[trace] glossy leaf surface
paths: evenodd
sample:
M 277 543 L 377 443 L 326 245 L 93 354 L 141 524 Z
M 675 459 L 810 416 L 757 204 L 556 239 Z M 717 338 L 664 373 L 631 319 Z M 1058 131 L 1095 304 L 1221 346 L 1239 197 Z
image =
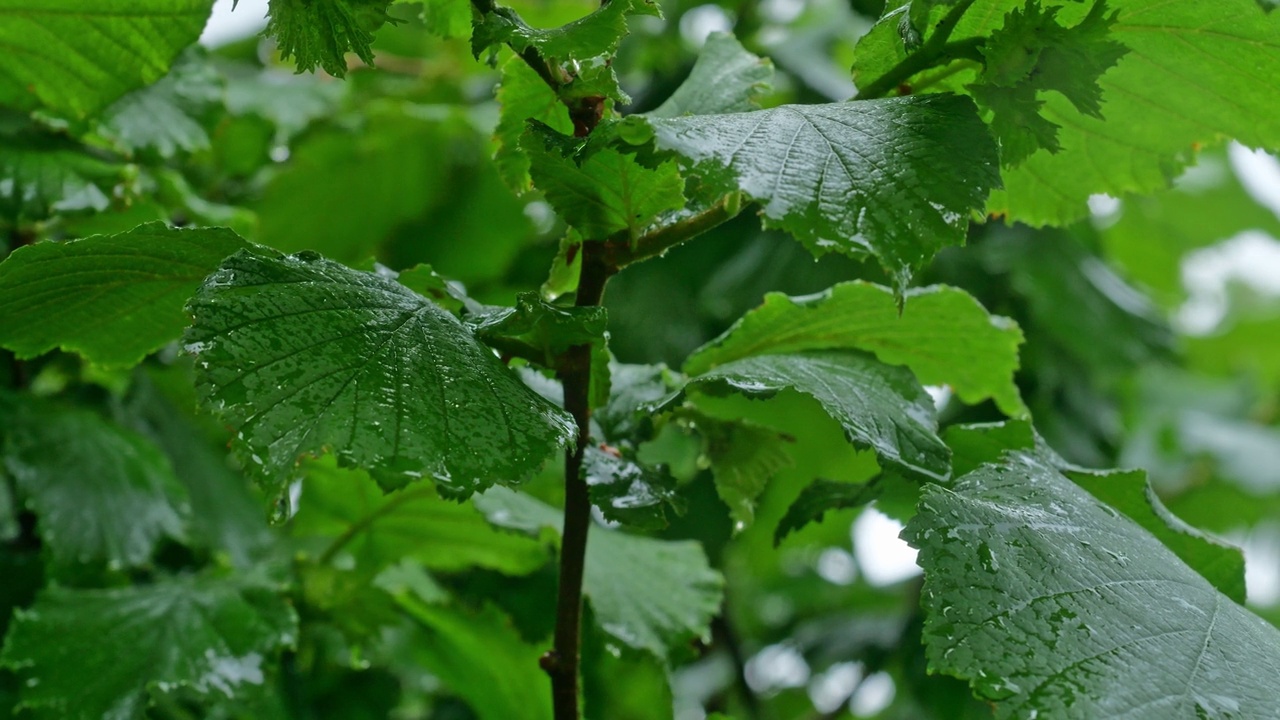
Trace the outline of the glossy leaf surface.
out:
M 0 264 L 0 302 L 7 310 L 0 322 L 0 344 L 22 357 L 33 357 L 56 348 L 76 352 L 102 366 L 126 366 L 136 364 L 147 354 L 178 338 L 191 319 L 183 308 L 207 274 L 216 269 L 224 258 L 249 245 L 232 231 L 218 228 L 176 229 L 154 222 L 115 235 L 99 236 L 64 243 L 48 242 L 21 248 Z
M 718 338 L 695 351 L 686 362 L 684 370 L 692 375 L 743 357 L 818 349 L 856 349 L 874 353 L 882 362 L 909 367 L 923 384 L 950 386 L 967 403 L 977 403 L 990 397 L 1008 415 L 1022 415 L 1026 411 L 1013 380 L 1023 333 L 1007 318 L 989 315 L 975 299 L 963 290 L 942 286 L 912 289 L 900 314 L 891 290 L 865 282 L 842 283 L 818 294 L 793 298 L 770 292 L 760 307 L 750 312 Z
M 916 270 L 944 246 L 962 244 L 971 211 L 981 207 L 990 189 L 999 183 L 996 148 L 971 101 L 962 97 L 929 96 L 824 105 L 791 105 L 752 112 L 651 119 L 658 147 L 680 154 L 721 193 L 739 190 L 761 204 L 766 223 L 789 231 L 817 255 L 834 251 L 856 256 L 875 255 L 901 289 Z
M 527 388 L 451 314 L 389 278 L 344 267 L 311 253 L 271 257 L 243 252 L 231 257 L 208 279 L 188 306 L 196 321 L 186 337 L 188 351 L 197 356 L 198 378 L 207 401 L 237 428 L 246 455 L 279 483 L 288 476 L 298 457 L 333 450 L 342 464 L 368 469 L 379 482 L 394 487 L 424 476 L 433 477 L 445 492 L 464 495 L 495 482 L 517 484 L 534 472 L 573 432 L 572 420 Z
M 1140 526 L 1097 500 L 1048 465 L 1026 454 L 981 467 L 950 486 L 928 485 L 904 537 L 921 550 L 919 561 L 927 573 L 922 601 L 927 613 L 924 637 L 932 667 L 969 681 L 979 696 L 996 702 L 997 717 L 1074 716 L 1265 717 L 1274 706 L 1274 679 L 1280 671 L 1280 632 L 1221 594 Z

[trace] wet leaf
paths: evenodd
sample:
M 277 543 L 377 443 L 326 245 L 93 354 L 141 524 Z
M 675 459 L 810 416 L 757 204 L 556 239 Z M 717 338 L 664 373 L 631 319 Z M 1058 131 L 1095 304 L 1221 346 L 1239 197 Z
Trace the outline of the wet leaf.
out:
M 655 118 L 668 118 L 692 115 L 744 112 L 759 109 L 758 98 L 771 89 L 773 70 L 771 61 L 748 52 L 731 34 L 717 32 L 710 35 L 703 46 L 688 77 L 664 103 L 645 115 Z
M 634 459 L 623 456 L 618 450 L 589 445 L 584 452 L 583 473 L 590 490 L 591 500 L 606 519 L 639 528 L 657 530 L 667 526 L 666 512 L 669 507 L 682 514 L 684 506 L 676 491 L 676 480 L 662 467 L 650 467 Z

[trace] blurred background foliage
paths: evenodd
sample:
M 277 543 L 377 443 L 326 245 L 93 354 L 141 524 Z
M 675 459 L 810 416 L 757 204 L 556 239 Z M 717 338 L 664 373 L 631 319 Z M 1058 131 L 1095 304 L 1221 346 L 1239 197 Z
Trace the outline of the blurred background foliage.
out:
M 545 201 L 507 189 L 493 160 L 499 56 L 476 63 L 465 39 L 441 39 L 424 32 L 419 3 L 393 5 L 398 22 L 377 34 L 377 68 L 354 63 L 346 80 L 292 73 L 259 36 L 189 52 L 164 81 L 118 101 L 92 129 L 0 114 L 0 174 L 16 182 L 0 189 L 0 226 L 7 246 L 122 231 L 149 220 L 230 226 L 252 240 L 286 251 L 311 249 L 352 265 L 372 258 L 396 270 L 427 262 L 482 301 L 507 304 L 545 280 L 564 228 Z M 1273 159 L 1232 148 L 1206 151 L 1172 189 L 1143 198 L 1096 198 L 1091 218 L 1067 229 L 1041 230 L 994 221 L 973 227 L 967 247 L 943 252 L 919 281 L 964 287 L 992 312 L 1015 318 L 1027 336 L 1018 383 L 1046 440 L 1066 459 L 1089 467 L 1145 467 L 1168 506 L 1187 521 L 1246 547 L 1251 608 L 1280 622 L 1280 170 Z M 533 717 L 530 703 L 494 686 L 545 691 L 534 648 L 551 633 L 555 575 L 544 540 L 525 539 L 467 571 L 444 561 L 443 539 L 384 529 L 374 563 L 345 568 L 317 560 L 350 525 L 326 512 L 381 502 L 367 477 L 326 484 L 336 467 L 313 467 L 293 521 L 270 527 L 256 492 L 225 459 L 226 432 L 195 409 L 186 360 L 174 350 L 129 373 L 101 370 L 63 353 L 0 367 L 3 383 L 75 400 L 156 443 L 173 461 L 190 507 L 192 537 L 167 539 L 150 570 L 44 562 L 36 518 L 14 500 L 12 479 L 0 472 L 0 630 L 50 580 L 67 587 L 113 587 L 165 570 L 216 565 L 257 569 L 287 579 L 304 630 L 265 694 L 220 704 L 208 717 L 481 720 Z M 762 496 L 753 525 L 737 529 L 688 439 L 673 429 L 646 448 L 686 484 L 689 508 L 662 536 L 699 539 L 727 581 L 725 610 L 707 647 L 691 647 L 667 675 L 653 659 L 616 646 L 588 623 L 585 652 L 587 718 L 696 720 L 718 710 L 740 718 L 956 718 L 989 716 L 958 681 L 927 675 L 919 641 L 918 575 L 896 531 L 912 500 L 886 491 L 870 509 L 835 512 L 774 546 L 773 530 L 800 490 L 816 477 L 865 481 L 876 467 L 849 447 L 832 421 L 796 395 L 760 407 L 742 399 L 728 411 L 789 433 L 786 463 Z M 689 351 L 717 335 L 770 291 L 804 295 L 847 279 L 885 280 L 878 267 L 830 255 L 816 262 L 802 246 L 747 215 L 614 279 L 607 294 L 611 350 L 620 362 L 680 364 Z M 664 18 L 635 18 L 616 63 L 633 112 L 654 108 L 682 81 L 708 32 L 730 29 L 752 51 L 772 58 L 779 73 L 768 103 L 846 100 L 854 44 L 884 8 L 873 0 L 663 1 Z M 535 26 L 559 25 L 591 10 L 591 0 L 517 0 L 511 4 Z M 993 405 L 965 406 L 941 387 L 936 393 L 944 424 L 1001 419 Z M 157 719 L 196 717 L 184 696 L 154 688 Z M 447 607 L 393 600 L 389 589 L 409 587 L 422 599 L 445 592 L 460 600 Z M 0 671 L 0 718 L 10 717 L 17 679 Z M 555 472 L 534 482 L 535 493 L 555 498 Z M 443 509 L 400 507 L 411 521 Z

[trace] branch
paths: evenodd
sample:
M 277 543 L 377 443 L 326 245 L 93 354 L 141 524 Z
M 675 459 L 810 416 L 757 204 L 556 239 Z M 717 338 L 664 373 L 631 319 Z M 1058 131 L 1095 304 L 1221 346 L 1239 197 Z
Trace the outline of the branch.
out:
M 884 97 L 914 75 L 945 60 L 969 57 L 982 60 L 978 52 L 983 43 L 983 38 L 971 38 L 952 43 L 948 42 L 958 23 L 975 0 L 960 0 L 936 25 L 933 33 L 925 43 L 884 74 L 864 88 L 860 88 L 854 99 L 872 99 Z
M 737 216 L 743 207 L 739 193 L 732 193 L 708 209 L 666 226 L 659 228 L 632 240 L 628 231 L 623 231 L 599 243 L 603 248 L 602 261 L 610 275 L 630 265 L 665 254 L 668 250 L 712 229 Z M 584 249 L 593 243 L 587 242 L 583 244 Z M 585 275 L 586 261 L 585 255 L 583 269 Z

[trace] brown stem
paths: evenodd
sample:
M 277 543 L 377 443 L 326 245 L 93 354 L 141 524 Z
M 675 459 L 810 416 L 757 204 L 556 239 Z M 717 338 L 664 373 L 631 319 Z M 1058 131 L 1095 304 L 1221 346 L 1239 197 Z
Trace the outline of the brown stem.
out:
M 582 475 L 583 454 L 589 442 L 591 408 L 589 402 L 592 353 L 590 344 L 582 344 L 569 348 L 559 374 L 564 390 L 564 407 L 574 418 L 578 428 L 576 442 L 565 453 L 565 486 L 566 494 L 561 547 L 557 607 L 553 649 L 542 657 L 542 666 L 551 678 L 555 720 L 579 720 L 579 678 L 583 583 L 588 533 L 591 521 L 591 504 L 588 487 Z M 579 307 L 598 306 L 602 301 L 605 284 L 612 273 L 602 260 L 603 243 L 593 242 L 584 244 L 581 276 L 575 304 Z

